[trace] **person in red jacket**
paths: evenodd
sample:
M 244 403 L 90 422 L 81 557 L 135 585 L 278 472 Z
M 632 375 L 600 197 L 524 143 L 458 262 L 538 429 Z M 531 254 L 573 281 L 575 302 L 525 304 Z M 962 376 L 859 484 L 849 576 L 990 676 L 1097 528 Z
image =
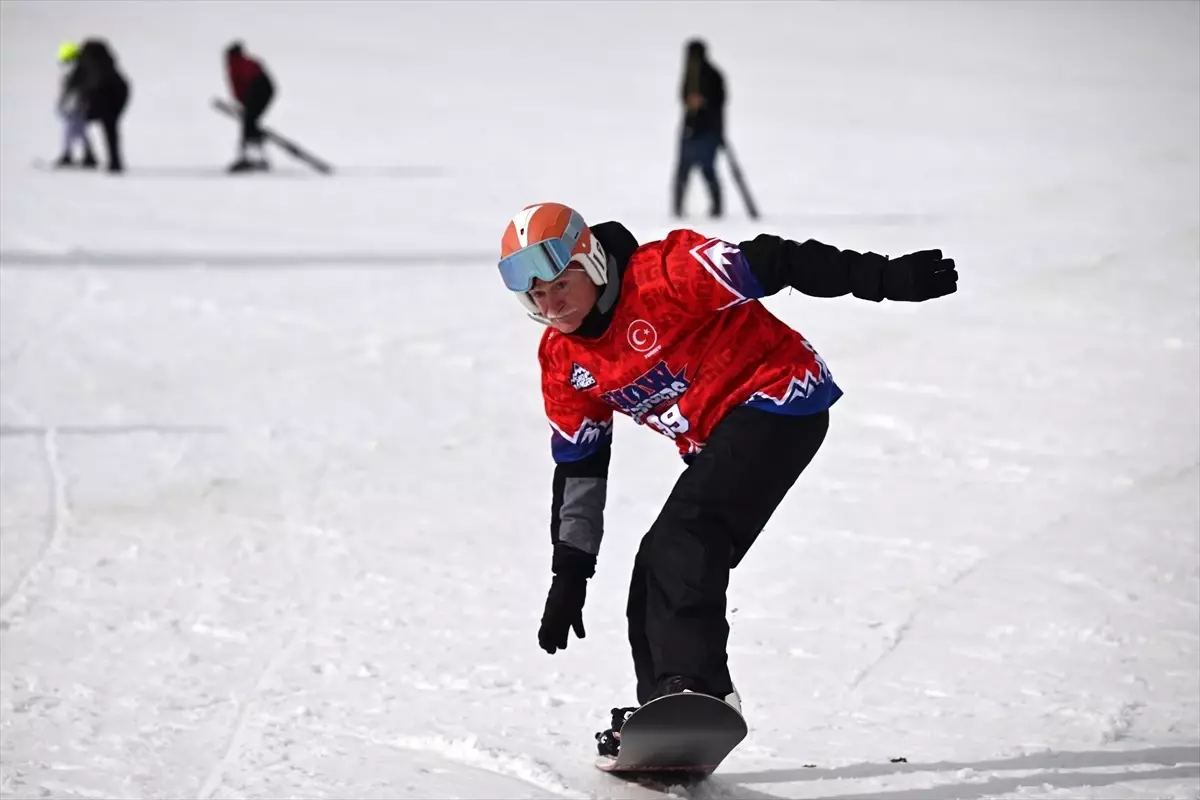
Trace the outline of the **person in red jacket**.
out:
M 245 55 L 242 42 L 233 42 L 225 51 L 227 76 L 233 96 L 242 107 L 242 124 L 238 159 L 229 168 L 232 173 L 256 169 L 269 169 L 264 150 L 264 134 L 259 123 L 275 94 L 274 84 L 262 62 Z
M 538 633 L 539 644 L 550 655 L 567 646 L 569 631 L 584 638 L 582 611 L 602 539 L 614 410 L 672 440 L 687 465 L 639 546 L 626 605 L 638 703 L 683 690 L 711 694 L 741 708 L 727 665 L 726 595 L 731 570 L 737 566 L 826 437 L 831 408 L 843 394 L 826 363 L 806 338 L 770 313 L 759 300 L 789 287 L 814 297 L 853 296 L 871 301 L 924 301 L 957 291 L 957 267 L 937 249 L 893 257 L 840 249 L 811 239 L 801 243 L 765 233 L 738 244 L 685 229 L 673 231 L 662 240 L 642 244 L 618 221 L 588 226 L 578 211 L 556 202 L 522 208 L 503 231 L 499 271 L 505 284 L 533 319 L 547 326 L 539 346 L 542 391 L 554 468 L 551 511 L 552 579 Z M 596 735 L 601 756 L 617 756 L 620 727 L 635 707 L 614 708 L 611 728 Z

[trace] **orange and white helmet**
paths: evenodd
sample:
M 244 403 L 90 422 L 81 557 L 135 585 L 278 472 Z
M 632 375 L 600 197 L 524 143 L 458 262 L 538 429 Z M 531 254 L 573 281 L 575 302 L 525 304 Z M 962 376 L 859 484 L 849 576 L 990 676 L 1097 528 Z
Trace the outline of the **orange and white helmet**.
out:
M 578 212 L 561 203 L 542 203 L 527 206 L 509 221 L 502 238 L 499 270 L 507 288 L 515 293 L 518 299 L 534 318 L 544 322 L 534 302 L 528 293 L 536 279 L 552 281 L 573 264 L 580 266 L 597 286 L 604 286 L 608 281 L 607 259 L 602 247 Z

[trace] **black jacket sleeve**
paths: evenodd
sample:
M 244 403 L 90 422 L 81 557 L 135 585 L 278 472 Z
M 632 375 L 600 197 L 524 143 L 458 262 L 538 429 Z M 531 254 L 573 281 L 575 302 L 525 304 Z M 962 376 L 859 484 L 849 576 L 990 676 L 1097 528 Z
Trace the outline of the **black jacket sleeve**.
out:
M 588 578 L 594 568 L 603 535 L 603 513 L 606 502 L 607 480 L 612 447 L 605 447 L 597 452 L 578 461 L 557 464 L 554 470 L 550 530 L 554 553 L 554 572 L 567 561 L 574 565 L 585 564 Z
M 869 252 L 864 254 L 851 250 L 842 250 L 811 239 L 801 243 L 770 234 L 761 234 L 751 240 L 741 242 L 739 246 L 751 270 L 767 296 L 774 295 L 788 285 L 807 295 L 817 297 L 835 297 L 851 294 L 858 298 L 878 302 L 884 299 L 883 272 L 888 259 L 884 256 Z

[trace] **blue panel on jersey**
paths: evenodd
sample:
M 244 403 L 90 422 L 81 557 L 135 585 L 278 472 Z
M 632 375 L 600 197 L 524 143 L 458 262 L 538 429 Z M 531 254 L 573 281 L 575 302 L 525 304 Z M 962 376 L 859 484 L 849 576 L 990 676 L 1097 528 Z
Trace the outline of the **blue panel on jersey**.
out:
M 800 416 L 818 413 L 828 409 L 842 397 L 843 393 L 829 374 L 824 373 L 818 382 L 803 382 L 794 378 L 783 397 L 777 398 L 758 392 L 744 404 L 768 412 Z
M 611 445 L 612 439 L 612 421 L 598 423 L 586 418 L 578 431 L 572 439 L 552 425 L 551 442 L 552 457 L 556 463 L 564 463 L 578 461 L 594 454 Z
M 732 287 L 744 297 L 754 299 L 763 298 L 766 293 L 751 269 L 749 264 L 743 253 L 739 250 L 726 256 L 729 263 L 728 272 Z
M 757 299 L 765 296 L 765 291 L 754 274 L 745 256 L 737 246 L 719 239 L 712 239 L 695 248 L 691 252 L 714 278 L 732 292 L 744 299 Z

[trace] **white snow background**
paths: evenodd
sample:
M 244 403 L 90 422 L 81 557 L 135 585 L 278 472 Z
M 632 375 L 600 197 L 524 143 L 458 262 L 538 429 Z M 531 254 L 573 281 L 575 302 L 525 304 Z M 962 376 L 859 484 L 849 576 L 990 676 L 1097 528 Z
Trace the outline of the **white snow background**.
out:
M 1200 3 L 1194 2 L 530 2 L 4 2 L 0 4 L 0 718 L 0 792 L 5 798 L 202 797 L 518 798 L 660 796 L 594 770 L 592 734 L 634 696 L 623 610 L 632 555 L 683 465 L 666 439 L 618 419 L 605 542 L 585 613 L 587 637 L 552 658 L 537 648 L 536 631 L 549 579 L 549 452 L 535 354 L 539 334 L 494 271 L 501 228 L 520 206 L 549 198 L 576 205 L 590 221 L 621 219 L 643 242 L 667 233 L 683 42 L 700 34 L 729 81 L 729 136 L 764 215 L 748 221 L 724 163 L 729 215 L 710 222 L 699 176 L 692 181 L 688 226 L 735 241 L 763 231 L 892 255 L 937 246 L 959 263 L 960 292 L 924 305 L 778 295 L 765 304 L 812 340 L 844 389 L 825 446 L 731 580 L 731 660 L 752 731 L 707 784 L 674 794 L 708 798 L 1200 798 Z M 121 177 L 35 170 L 58 151 L 56 45 L 90 35 L 107 36 L 134 88 L 123 126 L 128 172 Z M 237 128 L 207 104 L 226 93 L 221 51 L 235 37 L 266 60 L 280 91 L 265 120 L 340 168 L 325 178 L 274 149 L 274 174 L 226 177 Z

